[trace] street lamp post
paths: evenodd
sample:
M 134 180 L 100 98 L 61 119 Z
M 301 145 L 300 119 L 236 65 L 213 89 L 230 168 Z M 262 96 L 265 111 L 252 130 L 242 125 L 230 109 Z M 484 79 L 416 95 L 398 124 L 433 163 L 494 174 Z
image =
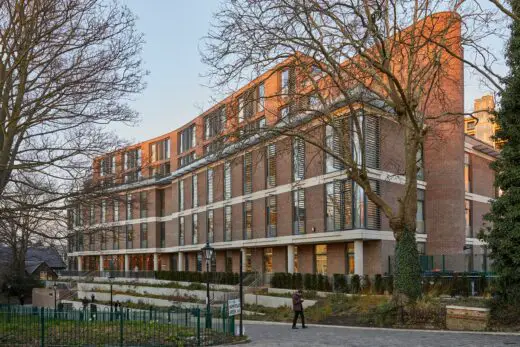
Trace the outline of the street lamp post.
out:
M 54 317 L 56 317 L 57 301 L 57 286 L 56 281 L 53 286 L 54 296 Z
M 110 311 L 111 315 L 110 316 L 110 320 L 112 320 L 113 304 L 113 283 L 114 277 L 111 271 L 108 278 L 110 283 Z
M 206 268 L 207 282 L 206 311 L 206 328 L 211 328 L 211 318 L 210 297 L 210 280 L 209 276 L 210 272 L 210 265 L 212 258 L 214 254 L 214 248 L 210 246 L 209 241 L 207 241 L 206 244 L 201 250 L 206 261 Z

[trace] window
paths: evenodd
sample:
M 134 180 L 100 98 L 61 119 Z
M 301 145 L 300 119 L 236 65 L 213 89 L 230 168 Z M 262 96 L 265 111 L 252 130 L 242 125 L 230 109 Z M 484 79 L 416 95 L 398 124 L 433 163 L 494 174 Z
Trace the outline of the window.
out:
M 166 226 L 165 222 L 160 222 L 159 226 L 160 228 L 160 247 L 163 248 L 165 247 L 165 239 L 166 233 L 165 226 Z
M 277 231 L 277 200 L 276 196 L 270 196 L 266 198 L 266 205 L 267 227 L 267 237 L 276 237 Z
M 201 272 L 202 270 L 202 252 L 198 252 L 197 255 L 197 272 Z M 187 253 L 186 255 L 188 255 Z M 186 271 L 188 271 L 187 269 Z
M 315 273 L 319 274 L 323 274 L 326 275 L 327 273 L 327 245 L 315 245 Z
M 89 236 L 89 251 L 94 251 L 95 235 L 92 233 L 90 233 Z
M 244 171 L 244 194 L 251 194 L 252 192 L 252 183 L 253 175 L 252 168 L 253 170 L 252 163 L 252 154 L 253 153 L 249 152 L 244 154 L 244 165 L 243 163 Z
M 159 215 L 160 217 L 165 216 L 165 191 L 163 190 L 158 190 L 159 198 L 158 197 L 159 211 Z
M 264 260 L 263 264 L 264 272 L 267 273 L 272 273 L 273 271 L 273 249 L 271 248 L 264 248 Z
M 184 209 L 184 180 L 180 180 L 179 182 L 178 189 L 179 208 L 179 211 L 183 211 Z
M 151 144 L 151 158 L 153 162 L 158 161 L 165 160 L 170 158 L 170 140 L 171 139 L 167 138 L 166 139 L 159 141 L 155 143 Z
M 187 128 L 181 131 L 178 135 L 178 154 L 180 154 L 187 151 L 196 146 L 196 128 L 195 123 Z
M 250 118 L 254 115 L 255 109 L 255 100 L 253 100 L 255 97 L 254 92 L 256 91 L 251 89 L 242 94 L 238 99 L 238 119 L 240 123 Z
M 264 83 L 262 83 L 258 85 L 257 90 L 257 110 L 258 112 L 262 112 L 264 110 L 265 104 L 265 88 Z
M 213 184 L 214 180 L 214 172 L 213 168 L 209 168 L 207 171 L 207 203 L 209 204 L 213 203 L 214 193 L 213 188 L 214 188 Z
M 305 141 L 299 138 L 293 138 L 293 149 L 292 153 L 293 163 L 292 168 L 293 166 L 293 181 L 299 181 L 304 179 L 305 169 Z
M 341 155 L 340 137 L 335 129 L 330 125 L 325 126 L 325 146 L 327 150 L 325 154 L 325 172 L 330 173 L 338 170 L 342 168 L 341 162 L 337 158 L 342 156 Z M 339 128 L 340 124 L 339 122 L 335 126 Z
M 294 273 L 299 273 L 299 267 L 298 250 L 298 246 L 294 246 Z
M 190 164 L 196 160 L 197 158 L 196 153 L 194 152 L 192 152 L 179 158 L 178 159 L 178 167 L 181 168 Z
M 354 228 L 365 228 L 365 196 L 363 188 L 357 184 L 353 182 L 353 188 L 354 198 L 353 196 L 354 204 Z
M 279 115 L 280 113 L 280 119 L 287 119 L 289 115 L 290 111 L 290 107 L 289 106 L 285 106 L 285 107 L 280 108 Z
M 269 188 L 274 188 L 276 185 L 276 145 L 274 144 L 269 144 L 268 146 L 267 144 L 266 157 L 266 187 Z
M 150 177 L 154 177 L 154 176 L 158 177 L 162 177 L 168 175 L 170 172 L 170 162 L 166 162 L 149 168 L 149 173 Z
M 424 191 L 422 190 L 418 190 L 417 193 L 417 203 L 416 224 L 416 232 L 422 234 L 426 233 L 425 232 L 425 228 L 424 207 Z
M 201 272 L 202 270 L 202 254 L 203 253 L 199 252 L 197 254 L 196 266 L 196 270 L 197 272 Z
M 141 179 L 141 150 L 142 149 L 138 148 L 125 152 L 123 158 L 124 166 L 124 170 L 127 171 L 131 170 L 131 172 L 126 172 L 124 175 L 124 183 L 131 183 L 137 181 Z
M 417 174 L 417 178 L 421 180 L 424 179 L 424 166 L 423 151 L 422 146 L 418 149 L 417 154 L 417 158 L 416 156 L 418 170 Z
M 349 274 L 354 274 L 355 272 L 355 261 L 354 244 L 355 243 L 351 242 L 346 244 L 346 273 Z
M 467 238 L 471 238 L 473 237 L 472 224 L 472 204 L 470 200 L 465 200 L 465 233 Z
M 192 202 L 193 208 L 198 207 L 198 178 L 197 174 L 194 174 L 192 177 Z
M 251 272 L 253 271 L 252 262 L 252 253 L 250 249 L 246 249 L 245 252 L 245 268 L 246 272 Z
M 147 213 L 148 209 L 147 202 L 147 192 L 145 191 L 141 191 L 140 194 L 140 218 L 147 218 Z
M 224 241 L 231 241 L 232 239 L 232 207 L 230 206 L 225 206 L 224 209 Z
M 106 250 L 106 231 L 102 230 L 101 230 L 99 234 L 100 236 L 100 244 L 101 250 Z
M 198 234 L 199 230 L 198 225 L 198 214 L 196 213 L 194 214 L 192 214 L 192 244 L 194 245 L 198 244 Z
M 231 186 L 231 163 L 227 161 L 224 165 L 224 199 L 226 200 L 231 199 L 232 195 Z
M 132 214 L 133 207 L 132 204 L 132 196 L 131 194 L 127 194 L 126 197 L 126 219 L 129 220 L 133 219 Z
M 102 200 L 101 205 L 101 223 L 106 223 L 106 200 Z
M 225 266 L 225 272 L 232 273 L 233 271 L 233 262 L 232 251 L 226 251 Z
M 216 256 L 216 251 L 211 259 L 210 265 L 211 263 L 210 271 L 212 272 L 216 272 Z
M 210 143 L 206 145 L 203 147 L 203 151 L 204 155 L 208 155 L 214 153 L 219 153 L 224 149 L 225 143 L 223 138 L 219 138 L 214 140 Z
M 179 246 L 184 246 L 185 244 L 185 218 L 186 217 L 182 216 L 180 217 L 179 218 Z
M 317 110 L 319 109 L 321 105 L 321 101 L 318 95 L 316 94 L 312 94 L 314 95 L 310 95 L 308 101 L 309 99 L 309 109 L 313 110 Z
M 264 128 L 265 128 L 266 124 L 265 117 L 262 117 L 258 119 L 250 122 L 240 128 L 240 136 L 242 137 L 245 135 L 254 135 L 262 132 L 258 131 Z
M 243 205 L 244 217 L 243 216 L 244 226 L 244 233 L 243 238 L 244 240 L 248 240 L 252 239 L 252 225 L 253 217 L 252 210 L 253 206 L 252 205 L 252 201 L 245 201 Z
M 189 255 L 188 253 L 184 253 L 184 267 L 185 271 L 189 271 L 190 269 L 190 264 L 189 259 L 190 261 Z M 200 253 L 199 253 L 200 255 L 202 254 Z
M 215 242 L 214 241 L 214 211 L 212 210 L 208 210 L 207 213 L 207 240 L 211 243 Z
M 148 237 L 148 224 L 146 223 L 141 223 L 140 228 L 140 240 L 141 248 L 147 248 L 148 246 L 148 241 L 147 243 Z
M 220 134 L 225 128 L 226 118 L 226 108 L 222 106 L 219 110 L 214 111 L 204 118 L 204 125 L 205 129 L 204 130 L 205 140 L 209 139 L 215 136 Z
M 116 250 L 119 249 L 119 236 L 121 233 L 122 228 L 123 227 L 119 226 L 112 229 L 112 249 Z
M 296 235 L 305 234 L 305 198 L 304 189 L 299 189 L 294 191 L 293 192 L 293 234 Z
M 119 221 L 120 217 L 119 212 L 119 202 L 118 200 L 114 200 L 113 203 L 113 216 L 114 222 L 117 221 Z
M 287 95 L 289 92 L 289 84 L 290 84 L 289 80 L 290 74 L 290 69 L 288 68 L 286 68 L 282 70 L 281 75 L 281 94 Z
M 94 205 L 90 205 L 89 210 L 89 223 L 90 225 L 94 225 L 95 223 L 95 207 Z
M 471 162 L 469 153 L 464 153 L 464 167 L 465 187 L 465 191 L 467 192 L 471 192 L 472 190 L 472 184 L 471 166 Z
M 243 121 L 244 119 L 244 96 L 240 96 L 238 99 L 238 113 L 239 123 Z
M 130 224 L 125 226 L 126 232 L 126 248 L 129 249 L 133 248 L 133 225 Z
M 329 231 L 349 229 L 352 227 L 352 189 L 350 180 L 345 180 L 339 181 L 339 180 L 326 184 L 326 230 Z
M 100 160 L 100 176 L 106 176 L 111 175 L 116 173 L 116 167 L 115 169 L 116 163 L 116 157 L 114 156 L 108 156 Z

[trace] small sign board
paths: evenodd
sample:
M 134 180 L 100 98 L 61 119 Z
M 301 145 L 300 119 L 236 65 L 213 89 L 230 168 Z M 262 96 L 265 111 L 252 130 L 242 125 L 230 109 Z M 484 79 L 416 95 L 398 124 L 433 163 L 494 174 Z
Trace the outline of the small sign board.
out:
M 240 299 L 232 299 L 228 300 L 228 312 L 229 316 L 234 316 L 240 314 L 241 310 Z

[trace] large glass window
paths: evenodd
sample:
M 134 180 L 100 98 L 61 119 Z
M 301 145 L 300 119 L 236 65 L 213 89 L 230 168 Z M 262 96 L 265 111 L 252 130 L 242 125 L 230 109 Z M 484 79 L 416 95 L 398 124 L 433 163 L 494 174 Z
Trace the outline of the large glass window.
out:
M 243 165 L 244 169 L 244 194 L 251 194 L 252 192 L 252 183 L 253 175 L 252 168 L 253 170 L 252 163 L 252 154 L 253 153 L 249 152 L 244 154 L 244 161 Z
M 129 249 L 133 248 L 133 225 L 129 224 L 125 226 L 126 232 L 126 248 Z
M 277 233 L 277 200 L 276 196 L 268 196 L 266 199 L 266 205 L 267 227 L 267 237 L 276 237 Z
M 365 228 L 365 196 L 363 188 L 357 184 L 353 182 L 354 202 L 354 228 Z
M 315 245 L 314 253 L 315 257 L 314 256 L 315 262 L 315 273 L 320 274 L 327 274 L 327 245 Z
M 197 174 L 194 174 L 192 177 L 192 207 L 198 207 L 198 178 Z
M 151 158 L 153 162 L 158 161 L 165 160 L 170 158 L 170 140 L 171 139 L 167 138 L 152 144 L 151 145 L 150 150 L 151 148 Z
M 192 244 L 196 245 L 197 243 L 198 245 L 198 234 L 199 230 L 198 225 L 198 214 L 196 213 L 195 212 L 192 216 Z
M 178 188 L 179 206 L 179 211 L 183 211 L 184 209 L 184 180 L 180 180 L 179 183 Z
M 114 156 L 108 156 L 102 159 L 101 158 L 100 167 L 100 176 L 104 176 L 111 175 L 116 173 L 116 157 Z
M 124 178 L 124 183 L 129 183 L 137 181 L 141 178 L 141 160 L 142 156 L 140 147 L 135 149 L 131 150 L 124 153 L 123 161 L 124 169 L 126 171 L 131 171 L 126 173 L 125 171 Z
M 243 237 L 245 241 L 246 240 L 252 239 L 252 223 L 253 219 L 252 202 L 250 201 L 245 201 L 243 205 L 244 215 L 244 233 Z
M 245 271 L 247 272 L 251 272 L 253 271 L 252 262 L 252 253 L 250 249 L 246 249 L 245 252 Z
M 202 261 L 203 256 L 201 252 L 199 252 L 197 253 L 196 266 L 196 270 L 197 272 L 201 272 L 202 270 Z
M 118 226 L 112 229 L 112 249 L 116 250 L 119 249 L 119 237 L 121 234 L 122 227 L 120 226 Z
M 264 260 L 263 264 L 264 272 L 267 273 L 272 273 L 273 271 L 273 249 L 271 248 L 264 248 Z
M 224 199 L 226 200 L 231 199 L 232 195 L 231 186 L 231 163 L 227 161 L 224 165 Z
M 349 229 L 352 227 L 352 189 L 350 180 L 344 180 L 340 181 L 336 181 L 326 184 L 326 230 L 329 231 Z
M 119 221 L 120 217 L 119 212 L 119 199 L 118 201 L 116 196 L 116 200 L 113 201 L 113 218 L 114 222 L 117 221 Z
M 148 237 L 148 224 L 146 223 L 141 223 L 140 228 L 140 240 L 141 248 L 147 248 L 148 246 L 148 241 L 147 243 Z
M 266 187 L 268 188 L 272 188 L 276 186 L 276 145 L 274 144 L 270 144 L 267 146 L 266 155 L 266 168 L 267 172 L 266 177 Z
M 233 272 L 233 262 L 232 251 L 228 251 L 230 250 L 226 251 L 225 260 L 225 272 L 226 272 L 230 273 Z
M 286 68 L 281 71 L 281 94 L 287 95 L 289 92 L 289 87 L 290 69 L 288 68 Z
M 140 218 L 147 218 L 147 213 L 148 209 L 147 202 L 147 192 L 145 191 L 141 191 L 139 196 L 140 198 Z
M 94 205 L 90 205 L 89 208 L 89 223 L 90 225 L 94 225 L 95 223 L 95 207 Z
M 224 209 L 224 241 L 231 241 L 232 239 L 232 207 L 230 206 L 225 206 Z
M 293 233 L 296 235 L 305 234 L 305 189 L 299 189 L 294 191 L 293 192 Z
M 298 138 L 293 138 L 293 149 L 292 153 L 293 161 L 293 181 L 299 181 L 304 179 L 305 173 L 305 140 Z
M 102 200 L 101 205 L 101 223 L 106 223 L 107 208 L 106 204 L 106 200 Z
M 294 246 L 294 273 L 299 273 L 299 261 L 298 250 L 298 246 Z
M 213 189 L 214 187 L 213 183 L 214 181 L 214 172 L 213 168 L 209 168 L 207 171 L 207 203 L 209 204 L 213 203 L 214 193 Z
M 465 186 L 465 190 L 466 192 L 470 192 L 472 191 L 472 187 L 471 164 L 470 157 L 469 153 L 464 153 L 464 168 Z
M 185 244 L 185 218 L 186 217 L 182 216 L 180 217 L 179 218 L 179 246 L 184 246 Z
M 211 243 L 215 242 L 214 241 L 214 211 L 212 210 L 208 210 L 207 213 L 207 240 Z
M 126 219 L 129 220 L 133 219 L 133 215 L 132 210 L 133 212 L 132 196 L 131 194 L 127 194 L 126 197 Z
M 166 246 L 165 242 L 166 230 L 166 226 L 165 222 L 160 222 L 159 227 L 160 225 L 160 247 L 163 248 Z
M 257 111 L 260 112 L 264 110 L 265 98 L 265 88 L 264 83 L 262 83 L 258 85 L 257 90 Z
M 472 204 L 470 200 L 465 200 L 465 231 L 466 237 L 471 238 L 473 237 L 472 224 Z
M 189 127 L 185 129 L 178 134 L 178 152 L 179 154 L 189 150 L 193 148 L 196 146 L 196 128 L 195 124 L 194 124 Z
M 421 233 L 421 234 L 425 233 L 425 226 L 424 205 L 424 191 L 422 190 L 418 190 L 417 193 L 417 203 L 416 224 L 416 229 L 417 233 Z
M 162 189 L 157 191 L 159 196 L 158 198 L 159 210 L 159 215 L 160 217 L 165 216 L 165 191 Z
M 346 273 L 349 274 L 354 274 L 355 272 L 355 261 L 354 244 L 353 242 L 349 242 L 346 246 Z
M 338 139 L 333 127 L 330 125 L 325 126 L 325 145 L 327 149 L 325 156 L 325 172 L 330 173 L 338 170 L 339 168 L 337 164 L 337 159 L 333 156 L 339 153 L 338 143 Z
M 213 112 L 204 118 L 204 135 L 206 140 L 218 135 L 225 129 L 226 121 L 226 110 L 225 106 Z
M 178 158 L 178 168 L 181 168 L 190 164 L 196 160 L 197 158 L 196 154 L 195 152 L 191 152 Z

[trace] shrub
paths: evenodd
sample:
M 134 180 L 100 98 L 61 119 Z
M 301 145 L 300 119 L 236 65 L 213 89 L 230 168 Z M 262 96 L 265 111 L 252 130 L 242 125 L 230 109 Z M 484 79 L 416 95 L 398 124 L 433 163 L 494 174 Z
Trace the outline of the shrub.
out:
M 315 290 L 315 283 L 314 276 L 311 274 L 304 274 L 303 277 L 303 287 L 307 290 Z
M 363 277 L 362 284 L 362 289 L 363 293 L 368 294 L 370 294 L 372 290 L 372 284 L 370 279 L 368 275 L 364 275 Z
M 303 278 L 301 273 L 294 273 L 292 277 L 292 288 L 294 289 L 298 289 L 302 288 L 303 284 Z
M 344 274 L 334 274 L 333 276 L 334 290 L 335 292 L 339 292 L 343 293 L 347 292 L 348 288 L 346 277 Z
M 384 291 L 391 295 L 392 293 L 393 295 L 393 276 L 391 275 L 384 277 L 383 281 L 383 285 Z
M 352 276 L 351 281 L 351 292 L 354 294 L 359 294 L 361 290 L 360 276 L 356 274 Z

